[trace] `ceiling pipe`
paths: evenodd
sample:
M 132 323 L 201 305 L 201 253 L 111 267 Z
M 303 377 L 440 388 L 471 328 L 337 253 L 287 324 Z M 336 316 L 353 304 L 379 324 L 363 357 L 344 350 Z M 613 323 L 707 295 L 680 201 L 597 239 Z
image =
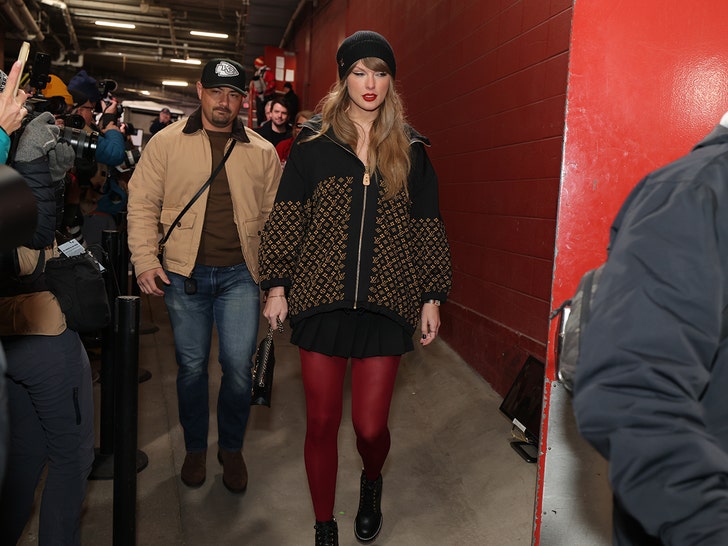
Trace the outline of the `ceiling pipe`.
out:
M 293 14 L 290 19 L 279 44 L 279 48 L 284 49 L 289 39 L 294 25 L 296 20 L 300 13 L 303 9 L 308 0 L 300 0 Z
M 249 0 L 241 0 L 241 11 L 236 11 L 237 25 L 236 23 L 235 49 L 240 51 L 241 58 L 244 58 L 245 48 L 245 43 L 244 38 L 249 12 L 249 8 L 250 4 Z
M 93 36 L 89 39 L 102 42 L 118 43 L 128 45 L 135 45 L 155 48 L 160 47 L 170 49 L 172 49 L 171 44 L 161 43 L 158 40 L 155 42 L 136 40 L 115 38 L 98 36 Z M 231 52 L 215 48 L 195 47 L 188 44 L 187 52 L 191 51 L 214 54 L 222 54 L 230 55 Z
M 101 49 L 87 49 L 86 53 L 90 55 L 99 56 L 105 56 L 119 58 L 132 59 L 138 61 L 146 61 L 150 64 L 158 65 L 164 58 L 158 55 L 153 55 L 141 53 L 133 53 L 129 52 L 121 54 Z
M 150 13 L 166 15 L 171 12 L 170 8 L 149 5 L 145 0 L 141 1 L 138 7 L 128 4 L 115 4 L 112 6 L 108 2 L 88 0 L 73 0 L 73 9 L 90 9 L 104 11 L 111 11 L 117 13 L 125 12 L 130 13 Z
M 69 38 L 73 51 L 80 53 L 81 49 L 69 10 L 65 7 L 62 11 L 63 17 L 67 30 L 69 34 Z
M 68 33 L 72 51 L 80 54 L 80 46 L 70 13 L 67 5 L 65 2 L 57 0 L 47 0 L 45 1 L 41 0 L 41 3 L 60 9 Z
M 174 19 L 170 9 L 168 13 L 169 30 L 171 43 L 172 45 L 175 57 L 179 56 L 174 28 Z
M 25 39 L 28 37 L 28 33 L 26 25 L 24 24 L 19 15 L 9 0 L 0 0 L 0 5 L 10 21 L 15 27 L 22 35 L 23 39 Z
M 71 66 L 81 68 L 84 66 L 84 54 L 72 55 L 75 59 L 68 58 L 65 56 L 69 53 L 64 51 L 61 54 L 59 58 L 51 61 L 51 64 L 55 66 Z
M 40 42 L 44 41 L 45 37 L 43 33 L 25 4 L 24 0 L 14 0 L 16 10 L 25 24 L 26 30 L 28 33 L 28 38 L 34 41 Z

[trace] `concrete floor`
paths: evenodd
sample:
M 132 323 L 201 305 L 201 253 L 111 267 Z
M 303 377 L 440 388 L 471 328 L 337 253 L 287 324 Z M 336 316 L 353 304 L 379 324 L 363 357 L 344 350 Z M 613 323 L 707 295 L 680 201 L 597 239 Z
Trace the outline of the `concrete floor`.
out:
M 384 470 L 383 510 L 384 524 L 376 545 L 428 546 L 530 545 L 537 465 L 524 462 L 510 447 L 511 425 L 498 409 L 502 398 L 442 341 L 438 340 L 426 349 L 419 346 L 402 360 L 390 417 L 392 448 Z M 141 335 L 139 365 L 153 374 L 150 380 L 139 384 L 138 448 L 148 456 L 149 465 L 137 475 L 136 543 L 140 546 L 167 545 L 221 546 L 300 546 L 314 543 L 314 520 L 302 456 L 305 427 L 305 409 L 297 349 L 288 342 L 289 332 L 276 336 L 276 365 L 272 407 L 253 407 L 243 451 L 251 479 L 244 495 L 231 495 L 221 483 L 221 468 L 216 459 L 216 430 L 213 413 L 211 420 L 206 483 L 197 490 L 183 486 L 178 476 L 185 454 L 181 429 L 177 420 L 176 371 L 172 338 L 163 301 L 142 297 L 142 323 L 159 326 L 157 333 Z M 357 512 L 360 466 L 347 405 L 339 437 L 339 467 L 336 508 L 341 546 L 358 544 L 353 535 L 353 520 Z M 113 545 L 113 480 L 91 480 L 82 521 L 83 546 Z M 210 368 L 210 389 L 213 411 L 219 380 L 219 369 L 214 347 Z M 37 544 L 37 520 L 31 519 L 19 546 Z M 97 407 L 101 387 L 95 385 Z

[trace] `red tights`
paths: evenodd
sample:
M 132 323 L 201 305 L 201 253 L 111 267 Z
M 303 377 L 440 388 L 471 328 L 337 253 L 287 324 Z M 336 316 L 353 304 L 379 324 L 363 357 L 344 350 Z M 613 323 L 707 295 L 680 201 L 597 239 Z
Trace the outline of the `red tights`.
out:
M 347 359 L 340 357 L 333 357 L 300 349 L 303 382 L 306 397 L 307 425 L 304 452 L 305 462 L 316 520 L 329 521 L 333 514 L 338 463 L 337 441 L 343 406 L 343 388 Z M 360 359 L 352 358 L 352 421 L 357 440 L 357 448 L 362 460 L 367 479 L 374 480 L 379 477 L 390 447 L 390 435 L 387 422 L 400 356 L 383 356 Z

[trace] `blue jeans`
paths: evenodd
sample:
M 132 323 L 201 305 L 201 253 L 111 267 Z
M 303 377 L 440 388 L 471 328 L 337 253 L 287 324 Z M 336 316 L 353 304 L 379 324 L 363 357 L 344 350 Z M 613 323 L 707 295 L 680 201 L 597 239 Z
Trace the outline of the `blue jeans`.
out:
M 165 300 L 174 334 L 176 357 L 178 365 L 177 386 L 180 422 L 183 428 L 187 453 L 207 450 L 209 417 L 208 364 L 211 345 L 213 322 L 217 328 L 219 343 L 219 358 L 222 374 L 217 406 L 218 442 L 220 448 L 229 451 L 241 450 L 250 410 L 252 357 L 255 351 L 260 309 L 259 290 L 244 263 L 228 267 L 205 266 L 197 264 L 192 273 L 197 285 L 197 292 L 191 295 L 184 292 L 185 277 L 167 271 L 171 285 L 165 288 Z

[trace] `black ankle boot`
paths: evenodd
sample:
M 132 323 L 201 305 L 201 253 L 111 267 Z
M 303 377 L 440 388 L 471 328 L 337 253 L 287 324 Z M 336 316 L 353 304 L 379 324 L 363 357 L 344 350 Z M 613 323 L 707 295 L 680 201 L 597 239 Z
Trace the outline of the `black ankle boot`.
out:
M 367 480 L 364 470 L 362 472 L 361 479 L 360 502 L 358 511 L 355 522 L 355 537 L 361 542 L 370 542 L 374 540 L 381 530 L 383 518 L 381 511 L 382 477 L 381 475 L 374 481 Z
M 315 528 L 315 546 L 338 546 L 338 527 L 335 519 L 331 519 L 331 520 L 323 522 L 316 521 Z

